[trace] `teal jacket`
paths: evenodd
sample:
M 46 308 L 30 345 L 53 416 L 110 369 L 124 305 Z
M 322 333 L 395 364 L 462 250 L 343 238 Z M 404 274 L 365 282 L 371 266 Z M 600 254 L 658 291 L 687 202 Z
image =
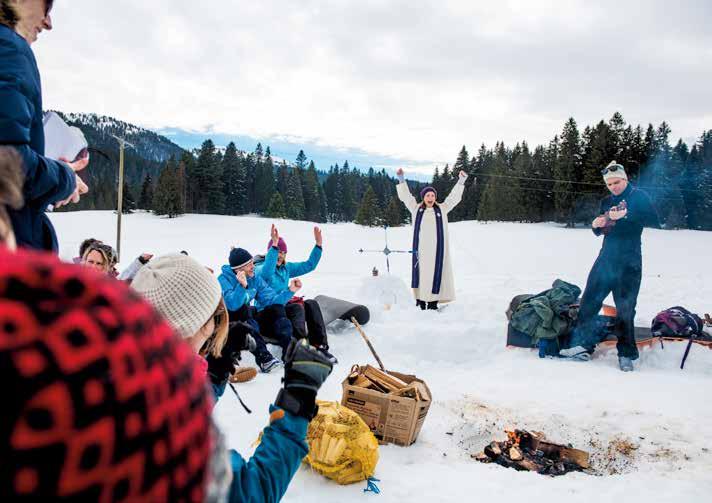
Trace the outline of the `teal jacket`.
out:
M 272 405 L 270 409 L 270 425 L 264 429 L 261 440 L 252 457 L 246 461 L 240 454 L 233 450 L 230 451 L 230 461 L 232 466 L 233 478 L 230 488 L 228 501 L 232 503 L 245 502 L 277 502 L 281 500 L 303 459 L 308 453 L 308 445 L 305 440 L 308 426 L 307 420 L 284 411 Z
M 254 300 L 258 311 L 259 311 L 270 305 L 276 304 L 283 305 L 294 295 L 288 288 L 285 292 L 276 292 L 257 274 L 251 277 L 247 277 L 247 288 L 245 288 L 238 282 L 235 273 L 227 263 L 221 270 L 222 272 L 218 278 L 222 290 L 223 296 L 226 306 L 229 311 L 237 311 L 244 305 L 249 303 Z
M 301 276 L 313 271 L 319 264 L 322 254 L 322 247 L 315 245 L 306 261 L 300 262 L 287 262 L 281 266 L 277 266 L 278 250 L 275 246 L 270 248 L 263 262 L 255 266 L 255 275 L 261 277 L 276 292 L 280 293 L 289 290 L 289 279 Z M 258 305 L 258 310 L 262 309 Z

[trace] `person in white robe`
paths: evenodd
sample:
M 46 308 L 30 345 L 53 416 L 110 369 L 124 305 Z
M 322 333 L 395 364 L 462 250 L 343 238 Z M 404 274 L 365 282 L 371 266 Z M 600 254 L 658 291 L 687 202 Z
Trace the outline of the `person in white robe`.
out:
M 438 303 L 445 303 L 455 300 L 455 291 L 449 247 L 448 214 L 462 199 L 467 174 L 463 171 L 459 172 L 458 181 L 442 204 L 437 202 L 437 191 L 432 187 L 426 187 L 420 192 L 421 200 L 419 204 L 413 196 L 405 180 L 403 170 L 399 169 L 397 173 L 398 178 L 397 193 L 399 198 L 411 212 L 414 229 L 412 250 L 413 254 L 411 285 L 418 306 L 422 309 L 438 309 Z

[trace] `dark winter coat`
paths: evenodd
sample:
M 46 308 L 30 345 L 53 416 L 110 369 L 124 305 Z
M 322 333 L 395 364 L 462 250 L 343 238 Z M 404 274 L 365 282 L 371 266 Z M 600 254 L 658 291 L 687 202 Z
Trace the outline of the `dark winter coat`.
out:
M 602 215 L 625 200 L 627 207 L 627 215 L 616 222 L 605 236 L 599 256 L 619 262 L 622 260 L 641 261 L 641 236 L 644 227 L 661 228 L 657 213 L 649 196 L 643 191 L 629 183 L 625 191 L 618 196 L 612 194 L 602 199 L 600 205 L 599 214 Z M 595 235 L 600 235 L 604 232 L 599 228 L 593 229 Z
M 0 144 L 14 147 L 21 155 L 25 180 L 23 192 L 26 204 L 20 209 L 9 211 L 18 244 L 22 246 L 56 251 L 58 247 L 55 231 L 45 212 L 47 206 L 68 198 L 76 188 L 75 173 L 64 163 L 44 157 L 45 140 L 43 126 L 43 113 L 40 76 L 34 55 L 28 43 L 0 19 Z

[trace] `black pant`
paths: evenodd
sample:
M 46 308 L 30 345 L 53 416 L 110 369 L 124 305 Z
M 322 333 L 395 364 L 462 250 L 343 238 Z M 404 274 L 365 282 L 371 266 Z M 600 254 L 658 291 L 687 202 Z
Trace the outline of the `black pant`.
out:
M 255 318 L 259 325 L 260 331 L 266 339 L 272 341 L 282 347 L 282 358 L 284 359 L 285 354 L 293 335 L 292 326 L 290 322 L 287 318 L 284 305 L 273 304 L 258 312 Z
M 303 305 L 299 303 L 290 303 L 285 306 L 286 314 L 292 325 L 294 337 L 298 339 L 308 338 L 309 343 L 313 346 L 318 347 L 324 346 L 328 347 L 326 329 L 321 310 L 317 302 L 312 299 L 306 299 Z
M 642 266 L 640 257 L 609 257 L 599 256 L 591 269 L 582 298 L 577 321 L 577 326 L 572 335 L 571 346 L 582 346 L 592 351 L 599 340 L 596 328 L 596 318 L 607 295 L 612 292 L 617 314 L 615 332 L 618 339 L 617 345 L 618 355 L 636 360 L 639 355 L 635 340 L 634 322 L 636 310 L 637 298 L 640 287 L 642 272 Z
M 259 331 L 260 329 L 259 325 L 255 318 L 256 310 L 252 307 L 244 304 L 238 311 L 228 311 L 229 319 L 233 321 L 241 321 L 250 324 L 255 330 Z M 256 344 L 256 349 L 252 352 L 258 365 L 270 361 L 273 357 L 267 348 L 264 338 L 260 334 L 255 334 L 254 337 Z

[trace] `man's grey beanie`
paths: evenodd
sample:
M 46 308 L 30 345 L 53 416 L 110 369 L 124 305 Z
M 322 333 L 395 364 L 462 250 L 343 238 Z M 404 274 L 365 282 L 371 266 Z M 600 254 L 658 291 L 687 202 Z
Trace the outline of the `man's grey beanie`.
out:
M 221 289 L 218 282 L 208 269 L 189 256 L 181 254 L 169 254 L 151 260 L 139 270 L 131 285 L 138 292 L 148 300 L 166 319 L 183 338 L 192 337 L 209 320 L 216 310 L 221 298 Z

